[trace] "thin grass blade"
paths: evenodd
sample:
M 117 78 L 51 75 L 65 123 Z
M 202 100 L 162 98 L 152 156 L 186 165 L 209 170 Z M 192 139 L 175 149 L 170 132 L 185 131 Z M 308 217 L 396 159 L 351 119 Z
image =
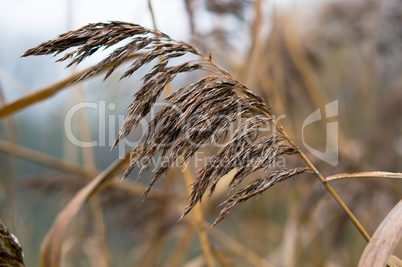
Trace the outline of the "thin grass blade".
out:
M 402 173 L 383 172 L 377 171 L 379 172 L 374 171 L 372 172 L 367 172 L 351 173 L 337 174 L 326 178 L 326 181 L 329 181 L 343 179 L 366 178 L 383 178 L 398 179 L 402 179 Z

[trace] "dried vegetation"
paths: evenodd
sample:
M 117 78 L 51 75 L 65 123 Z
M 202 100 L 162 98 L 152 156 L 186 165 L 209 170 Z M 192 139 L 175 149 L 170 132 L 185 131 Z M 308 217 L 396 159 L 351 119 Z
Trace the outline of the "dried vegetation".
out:
M 359 110 L 339 128 L 340 163 L 329 172 L 342 174 L 327 175 L 328 166 L 301 151 L 296 143 L 301 145 L 297 132 L 304 117 L 316 109 L 323 108 L 336 94 L 325 88 L 326 82 L 342 95 L 343 91 L 330 82 L 334 79 L 324 67 L 338 56 L 341 38 L 331 38 L 327 32 L 316 31 L 300 35 L 289 17 L 272 12 L 272 27 L 262 40 L 263 1 L 208 1 L 202 2 L 213 16 L 234 16 L 241 25 L 246 10 L 253 10 L 254 17 L 249 30 L 251 42 L 244 65 L 235 66 L 237 61 L 222 50 L 225 65 L 231 66 L 231 74 L 213 61 L 213 56 L 199 52 L 209 50 L 208 44 L 226 45 L 229 34 L 224 27 L 212 29 L 215 34 L 199 32 L 195 17 L 197 1 L 185 0 L 193 40 L 201 49 L 173 39 L 164 33 L 136 24 L 116 21 L 90 24 L 66 33 L 27 51 L 23 56 L 64 54 L 57 62 L 68 61 L 68 68 L 79 64 L 102 49 L 113 49 L 103 60 L 87 69 L 0 108 L 1 118 L 54 94 L 67 86 L 106 72 L 104 80 L 118 73 L 122 79 L 141 72 L 140 68 L 149 65 L 139 88 L 134 94 L 123 123 L 113 145 L 117 148 L 150 113 L 159 101 L 164 104 L 147 123 L 147 128 L 137 144 L 124 158 L 117 160 L 101 173 L 96 172 L 91 156 L 84 157 L 85 166 L 71 164 L 10 144 L 0 144 L 0 150 L 66 172 L 39 175 L 18 184 L 20 188 L 46 192 L 63 192 L 68 202 L 58 215 L 42 244 L 40 256 L 41 266 L 59 266 L 74 249 L 65 250 L 67 233 L 68 226 L 79 232 L 80 226 L 73 223 L 80 209 L 87 206 L 86 214 L 91 214 L 93 240 L 87 232 L 84 238 L 87 250 L 95 239 L 94 253 L 87 253 L 92 265 L 107 266 L 112 262 L 105 239 L 103 225 L 107 225 L 108 234 L 128 231 L 138 239 L 131 244 L 134 252 L 128 261 L 139 266 L 167 265 L 176 266 L 183 263 L 230 266 L 237 263 L 235 259 L 257 266 L 285 265 L 294 267 L 297 262 L 320 265 L 329 264 L 356 265 L 365 245 L 361 243 L 360 251 L 340 238 L 341 234 L 351 231 L 354 237 L 370 242 L 360 260 L 360 266 L 383 264 L 397 266 L 402 262 L 395 256 L 390 256 L 400 238 L 400 204 L 396 206 L 378 229 L 372 241 L 364 226 L 374 213 L 389 209 L 399 201 L 401 192 L 395 185 L 401 177 L 399 173 L 373 172 L 370 164 L 396 170 L 395 159 L 388 153 L 389 159 L 385 165 L 376 165 L 376 156 L 367 152 L 367 162 L 361 161 L 361 144 L 349 139 L 343 129 L 362 116 L 373 129 L 388 114 L 397 121 L 395 111 L 401 103 L 393 100 L 378 118 Z M 344 8 L 349 4 L 329 4 L 322 10 L 321 25 L 340 22 L 354 25 L 349 30 L 362 36 L 372 49 L 377 48 L 383 53 L 396 53 L 401 42 L 380 37 L 376 29 L 366 29 L 355 20 L 358 12 L 375 13 L 377 6 L 359 2 L 353 8 Z M 376 59 L 363 48 L 363 59 L 369 67 L 362 67 L 362 79 L 354 84 L 359 90 L 356 97 L 361 108 L 371 94 L 382 94 L 364 79 L 372 79 Z M 285 226 L 263 219 L 266 205 L 287 213 Z M 335 188 L 343 193 L 342 199 L 330 185 L 330 181 L 350 178 L 375 178 L 379 180 L 356 180 L 360 184 Z M 204 166 L 191 173 L 192 158 L 199 150 L 210 155 Z M 227 220 L 239 230 L 239 242 L 219 230 L 218 222 L 227 227 Z M 294 180 L 281 186 L 293 194 L 261 194 L 273 186 L 289 178 Z M 147 186 L 127 181 L 119 183 L 113 180 L 123 170 L 122 178 L 129 178 L 135 173 L 137 178 L 150 179 Z M 388 99 L 400 97 L 396 88 L 402 84 L 395 73 L 387 73 L 392 76 Z M 268 236 L 280 240 L 267 251 L 250 241 L 255 235 L 266 245 Z M 339 255 L 350 254 L 343 262 L 336 258 L 327 258 L 325 249 L 332 241 Z M 178 88 L 170 89 L 171 83 L 179 74 L 197 78 Z M 200 257 L 191 259 L 185 253 L 190 244 L 203 252 Z M 233 207 L 242 202 L 250 203 L 254 196 L 262 196 L 257 208 L 250 204 L 244 209 Z M 386 8 L 387 23 L 398 19 L 397 9 Z M 318 144 L 326 133 L 318 126 L 312 136 Z M 246 214 L 248 221 L 234 217 L 222 221 L 230 212 Z M 319 183 L 309 180 L 292 178 L 303 173 L 317 178 Z M 290 119 L 281 124 L 273 114 L 289 114 Z M 334 199 L 347 216 L 336 215 L 328 212 L 336 209 Z M 389 56 L 379 56 L 380 66 L 389 66 Z M 362 142 L 368 147 L 375 144 L 370 137 L 362 135 Z M 182 182 L 173 176 L 183 176 L 189 189 L 187 197 Z M 163 158 L 149 177 L 154 158 Z M 347 228 L 351 221 L 364 238 Z M 385 195 L 375 205 L 369 204 L 372 197 Z M 279 169 L 276 163 L 281 158 L 286 159 L 286 166 Z M 164 248 L 173 242 L 178 243 L 172 253 Z M 199 232 L 199 242 L 192 242 L 193 232 Z M 375 249 L 376 243 L 390 241 L 381 249 Z M 103 213 L 116 219 L 106 222 L 102 220 Z M 373 232 L 386 214 L 368 229 Z M 278 229 L 283 230 L 284 238 L 277 238 Z M 215 206 L 220 203 L 222 208 L 217 216 Z M 306 259 L 312 250 L 321 252 Z M 347 45 L 341 53 L 352 53 Z M 350 42 L 358 42 L 359 37 L 351 37 Z M 387 24 L 387 33 L 395 29 Z M 360 122 L 352 131 L 359 132 Z M 145 198 L 144 204 L 139 206 L 140 198 Z M 173 166 L 177 162 L 182 172 Z M 397 178 L 393 182 L 382 178 Z M 220 187 L 227 182 L 229 189 Z M 285 206 L 274 201 L 288 202 Z M 394 129 L 388 135 L 395 137 Z M 378 137 L 384 133 L 373 132 Z M 203 209 L 198 205 L 203 200 Z M 210 238 L 220 244 L 211 243 Z M 357 210 L 356 216 L 350 210 Z M 364 218 L 361 224 L 357 218 Z

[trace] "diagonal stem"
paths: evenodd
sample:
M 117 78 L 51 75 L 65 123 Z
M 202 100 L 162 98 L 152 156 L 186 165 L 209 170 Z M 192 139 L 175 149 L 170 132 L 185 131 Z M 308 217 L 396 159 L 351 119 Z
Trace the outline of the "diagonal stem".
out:
M 371 238 L 357 219 L 349 209 L 333 188 L 329 185 L 325 179 L 321 174 L 306 156 L 298 147 L 294 142 L 287 134 L 283 129 L 282 125 L 275 119 L 273 119 L 273 122 L 278 131 L 288 142 L 294 149 L 296 149 L 299 155 L 302 159 L 313 172 L 314 174 L 321 182 L 334 199 L 335 199 L 342 209 L 360 232 L 367 241 L 368 243 Z
M 194 208 L 194 213 L 193 218 L 196 229 L 197 229 L 201 245 L 205 260 L 207 266 L 209 267 L 213 267 L 214 263 L 212 255 L 212 250 L 210 245 L 209 242 L 206 230 L 203 223 L 204 221 L 203 214 L 201 208 L 201 207 L 198 203 Z M 188 167 L 182 167 L 183 176 L 187 187 L 188 189 L 188 193 L 191 193 L 191 190 L 190 190 L 193 179 Z
M 335 191 L 327 182 L 325 179 L 307 157 L 298 147 L 295 143 L 287 134 L 283 129 L 282 125 L 272 116 L 263 110 L 259 110 L 262 112 L 269 118 L 271 118 L 274 124 L 278 131 L 297 152 L 302 159 L 313 172 L 314 174 L 321 182 L 327 190 L 340 206 L 352 222 L 360 232 L 367 242 L 369 242 L 371 238 L 370 237 L 364 228 Z M 226 76 L 230 79 L 234 80 L 232 76 L 226 71 L 220 67 L 210 58 L 208 58 L 200 53 L 199 54 L 202 58 L 209 62 L 222 72 Z

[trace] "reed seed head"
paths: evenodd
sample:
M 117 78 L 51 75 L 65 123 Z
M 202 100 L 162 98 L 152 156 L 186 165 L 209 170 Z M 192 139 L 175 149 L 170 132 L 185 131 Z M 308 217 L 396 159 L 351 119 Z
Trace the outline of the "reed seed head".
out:
M 164 159 L 155 172 L 150 183 L 144 193 L 145 197 L 157 180 L 165 176 L 172 164 L 177 160 L 182 164 L 189 160 L 199 148 L 212 145 L 224 140 L 229 133 L 229 128 L 237 122 L 242 122 L 227 142 L 197 174 L 193 182 L 189 203 L 184 212 L 183 217 L 199 202 L 208 188 L 210 196 L 222 176 L 234 169 L 238 170 L 231 183 L 232 189 L 241 184 L 245 177 L 259 169 L 270 170 L 279 156 L 297 154 L 296 150 L 288 144 L 280 134 L 275 132 L 268 136 L 261 135 L 260 129 L 272 120 L 269 109 L 261 97 L 254 93 L 213 62 L 210 57 L 205 56 L 189 44 L 173 40 L 169 36 L 158 31 L 148 29 L 136 24 L 115 21 L 107 23 L 90 24 L 77 30 L 68 32 L 27 51 L 23 56 L 57 54 L 74 48 L 57 61 L 71 60 L 68 66 L 78 64 L 102 48 L 108 48 L 124 41 L 124 44 L 117 48 L 104 59 L 74 81 L 81 81 L 98 73 L 108 66 L 107 78 L 125 61 L 134 56 L 137 57 L 120 78 L 125 78 L 130 76 L 141 67 L 159 59 L 158 63 L 143 77 L 141 88 L 135 93 L 122 126 L 112 148 L 117 146 L 144 117 L 149 113 L 166 86 L 179 74 L 202 70 L 208 71 L 210 74 L 178 89 L 166 97 L 163 108 L 149 121 L 147 130 L 133 150 L 129 166 L 122 177 L 126 178 L 137 165 L 142 162 L 138 176 L 142 175 L 150 166 L 152 158 L 160 154 Z M 264 191 L 277 183 L 307 170 L 306 168 L 278 170 L 267 177 L 258 179 L 243 188 L 238 190 L 224 203 L 225 207 L 214 224 L 222 220 L 236 204 Z M 169 61 L 174 58 L 179 58 L 187 54 L 193 54 L 200 58 L 196 61 L 188 61 L 175 65 Z

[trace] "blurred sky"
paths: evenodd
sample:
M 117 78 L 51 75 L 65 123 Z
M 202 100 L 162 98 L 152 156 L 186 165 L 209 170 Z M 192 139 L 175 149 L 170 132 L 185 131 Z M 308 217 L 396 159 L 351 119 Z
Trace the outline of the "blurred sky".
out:
M 0 44 L 0 68 L 4 77 L 4 72 L 17 79 L 22 77 L 15 77 L 16 73 L 22 70 L 18 68 L 21 64 L 25 64 L 27 59 L 18 60 L 19 56 L 26 50 L 44 41 L 55 37 L 65 31 L 77 28 L 92 22 L 98 22 L 110 20 L 118 20 L 138 23 L 148 27 L 152 27 L 152 21 L 147 6 L 147 1 L 143 0 L 139 1 L 116 0 L 112 1 L 104 1 L 86 0 L 82 1 L 66 0 L 61 1 L 39 0 L 32 1 L 28 0 L 0 0 L 0 33 L 2 37 L 2 41 Z M 183 1 L 179 0 L 160 1 L 154 1 L 154 7 L 160 30 L 168 32 L 175 38 L 180 39 L 185 39 L 188 31 L 186 16 L 183 16 L 184 12 Z

